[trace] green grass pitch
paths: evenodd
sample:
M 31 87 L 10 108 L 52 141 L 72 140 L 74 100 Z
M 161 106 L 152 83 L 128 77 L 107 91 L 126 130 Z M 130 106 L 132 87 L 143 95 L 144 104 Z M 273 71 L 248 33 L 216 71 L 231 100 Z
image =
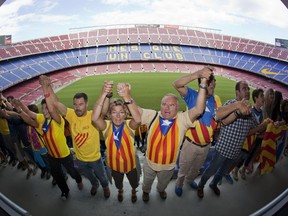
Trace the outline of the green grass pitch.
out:
M 154 72 L 147 72 L 143 73 L 134 73 L 116 74 L 98 75 L 85 77 L 58 91 L 57 94 L 60 101 L 68 107 L 72 107 L 73 103 L 72 99 L 75 93 L 80 92 L 84 92 L 88 95 L 89 109 L 92 109 L 93 105 L 100 94 L 104 80 L 114 80 L 114 97 L 118 97 L 116 90 L 117 83 L 122 82 L 127 82 L 131 84 L 132 88 L 132 96 L 140 107 L 158 110 L 160 109 L 160 103 L 163 96 L 168 93 L 173 93 L 179 96 L 178 92 L 172 87 L 172 82 L 185 74 L 186 73 L 176 73 Z M 215 94 L 219 95 L 223 103 L 229 99 L 235 98 L 235 83 L 236 82 L 220 76 L 216 76 L 216 85 Z M 198 90 L 197 82 L 196 80 L 188 84 L 191 88 Z M 180 98 L 180 110 L 185 110 L 185 102 Z

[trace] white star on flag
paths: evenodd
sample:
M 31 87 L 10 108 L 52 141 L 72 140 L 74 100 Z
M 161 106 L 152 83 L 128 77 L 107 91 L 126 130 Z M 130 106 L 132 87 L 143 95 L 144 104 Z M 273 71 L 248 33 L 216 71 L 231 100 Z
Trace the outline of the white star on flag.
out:
M 206 105 L 205 112 L 211 112 L 207 106 Z
M 173 123 L 168 120 L 163 120 L 163 122 L 161 126 L 170 126 L 171 123 Z
M 115 141 L 119 141 L 118 137 L 119 133 L 119 131 L 115 136 L 115 133 L 113 133 L 113 137 Z

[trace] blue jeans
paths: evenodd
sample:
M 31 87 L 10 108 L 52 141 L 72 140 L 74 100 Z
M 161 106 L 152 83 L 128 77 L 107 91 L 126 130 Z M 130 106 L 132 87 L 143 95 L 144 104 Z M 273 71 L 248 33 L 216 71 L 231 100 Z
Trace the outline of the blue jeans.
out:
M 204 187 L 206 183 L 213 174 L 214 176 L 214 177 L 210 184 L 210 185 L 215 186 L 217 186 L 218 183 L 222 178 L 228 171 L 233 164 L 235 160 L 227 158 L 223 156 L 216 150 L 214 152 L 214 155 L 209 165 L 205 170 L 198 185 L 199 188 L 204 188 Z
M 80 172 L 82 172 L 85 177 L 89 179 L 89 180 L 93 186 L 99 186 L 99 180 L 101 185 L 104 188 L 108 186 L 108 180 L 107 176 L 102 160 L 102 158 L 99 158 L 101 159 L 91 162 L 87 162 L 81 161 L 77 159 L 76 162 Z

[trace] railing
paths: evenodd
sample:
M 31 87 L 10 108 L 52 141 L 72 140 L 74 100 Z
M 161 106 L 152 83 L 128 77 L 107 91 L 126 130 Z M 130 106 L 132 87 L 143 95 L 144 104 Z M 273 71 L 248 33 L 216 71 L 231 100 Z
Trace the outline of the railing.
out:
M 281 210 L 288 202 L 288 187 L 285 191 L 272 201 L 265 206 L 249 216 L 269 216 L 273 215 L 278 212 L 281 212 Z M 283 214 L 278 214 L 281 215 L 285 215 Z M 287 209 L 286 210 L 287 212 Z
M 17 205 L 9 199 L 4 195 L 1 192 L 0 194 L 0 214 L 4 216 L 4 215 L 11 216 L 9 215 L 18 216 L 30 216 L 31 214 L 22 208 Z

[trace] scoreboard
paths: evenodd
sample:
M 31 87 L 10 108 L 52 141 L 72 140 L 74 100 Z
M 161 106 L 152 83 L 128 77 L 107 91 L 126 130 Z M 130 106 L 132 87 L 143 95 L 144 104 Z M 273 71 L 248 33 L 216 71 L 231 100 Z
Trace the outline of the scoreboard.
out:
M 5 46 L 10 46 L 12 43 L 12 35 L 0 35 L 0 47 Z
M 288 40 L 286 39 L 275 38 L 275 46 L 283 48 L 288 48 Z

